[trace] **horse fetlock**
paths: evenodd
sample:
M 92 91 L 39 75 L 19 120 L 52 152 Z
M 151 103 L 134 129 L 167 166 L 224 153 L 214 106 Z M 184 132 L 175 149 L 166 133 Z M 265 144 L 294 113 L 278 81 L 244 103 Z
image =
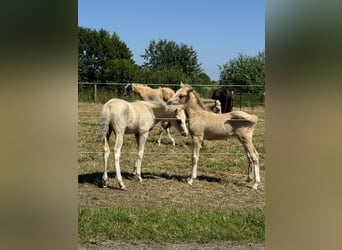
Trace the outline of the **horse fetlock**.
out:
M 121 190 L 122 190 L 126 189 L 125 185 L 123 183 L 119 183 L 119 186 Z
M 102 187 L 105 188 L 107 187 L 108 183 L 108 179 L 103 178 L 102 181 Z
M 257 189 L 259 183 L 257 182 L 256 181 L 252 187 L 254 190 L 258 190 Z
M 140 182 L 144 181 L 143 180 L 141 176 L 142 175 L 140 175 L 135 172 L 134 174 L 133 172 L 133 178 L 138 180 Z

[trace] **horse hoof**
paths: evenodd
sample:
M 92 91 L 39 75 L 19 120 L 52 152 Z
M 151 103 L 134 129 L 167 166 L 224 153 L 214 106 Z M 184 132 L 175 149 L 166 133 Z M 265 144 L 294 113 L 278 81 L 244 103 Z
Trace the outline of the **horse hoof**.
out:
M 106 180 L 102 180 L 102 188 L 107 188 L 107 185 L 108 181 Z
M 119 183 L 120 189 L 121 190 L 125 190 L 127 188 L 122 184 L 121 186 Z
M 192 186 L 193 182 L 193 180 L 191 178 L 190 181 L 189 179 L 187 183 Z

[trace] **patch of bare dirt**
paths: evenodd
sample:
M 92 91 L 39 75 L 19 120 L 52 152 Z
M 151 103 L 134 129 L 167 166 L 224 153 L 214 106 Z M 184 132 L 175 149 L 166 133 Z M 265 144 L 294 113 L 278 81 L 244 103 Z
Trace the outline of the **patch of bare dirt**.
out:
M 119 205 L 136 206 L 173 207 L 183 207 L 187 208 L 192 207 L 211 209 L 227 209 L 250 208 L 264 208 L 265 202 L 265 196 L 263 184 L 261 184 L 259 190 L 254 190 L 248 187 L 244 181 L 245 176 L 233 175 L 235 176 L 214 176 L 200 175 L 191 187 L 185 181 L 185 176 L 175 175 L 171 175 L 164 173 L 143 173 L 143 181 L 139 182 L 133 178 L 131 174 L 123 172 L 124 181 L 127 188 L 123 190 L 118 189 L 118 185 L 114 177 L 114 173 L 109 173 L 110 181 L 107 188 L 102 188 L 100 184 L 102 176 L 101 172 L 79 175 L 79 205 L 88 207 L 99 206 L 115 206 Z

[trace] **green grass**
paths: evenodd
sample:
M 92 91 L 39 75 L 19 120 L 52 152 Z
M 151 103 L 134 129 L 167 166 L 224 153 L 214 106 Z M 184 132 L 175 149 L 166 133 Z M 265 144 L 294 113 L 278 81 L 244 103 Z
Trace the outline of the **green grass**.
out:
M 228 241 L 242 243 L 264 243 L 264 238 L 265 224 L 263 211 L 259 209 L 219 210 L 193 209 L 185 208 L 181 209 L 177 208 L 135 207 L 118 207 L 86 208 L 79 208 L 78 222 L 79 224 L 79 238 L 82 243 L 96 243 L 108 240 L 119 241 L 123 241 L 127 243 L 140 243 L 155 244 L 172 243 L 193 242 L 204 243 L 222 241 Z

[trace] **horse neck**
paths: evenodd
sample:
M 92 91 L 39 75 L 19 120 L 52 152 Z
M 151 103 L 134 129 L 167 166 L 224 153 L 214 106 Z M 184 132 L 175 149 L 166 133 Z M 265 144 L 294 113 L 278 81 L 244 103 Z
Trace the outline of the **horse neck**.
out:
M 156 119 L 158 120 L 160 118 L 172 118 L 174 116 L 173 113 L 174 112 L 168 112 L 167 109 L 166 104 L 164 104 L 160 102 L 153 102 L 148 104 L 149 106 L 152 110 Z
M 189 95 L 189 99 L 186 106 L 186 111 L 189 116 L 192 116 L 198 114 L 199 111 L 206 111 L 206 108 L 205 108 L 203 103 L 200 101 L 199 97 L 195 95 L 195 94 L 191 92 Z

